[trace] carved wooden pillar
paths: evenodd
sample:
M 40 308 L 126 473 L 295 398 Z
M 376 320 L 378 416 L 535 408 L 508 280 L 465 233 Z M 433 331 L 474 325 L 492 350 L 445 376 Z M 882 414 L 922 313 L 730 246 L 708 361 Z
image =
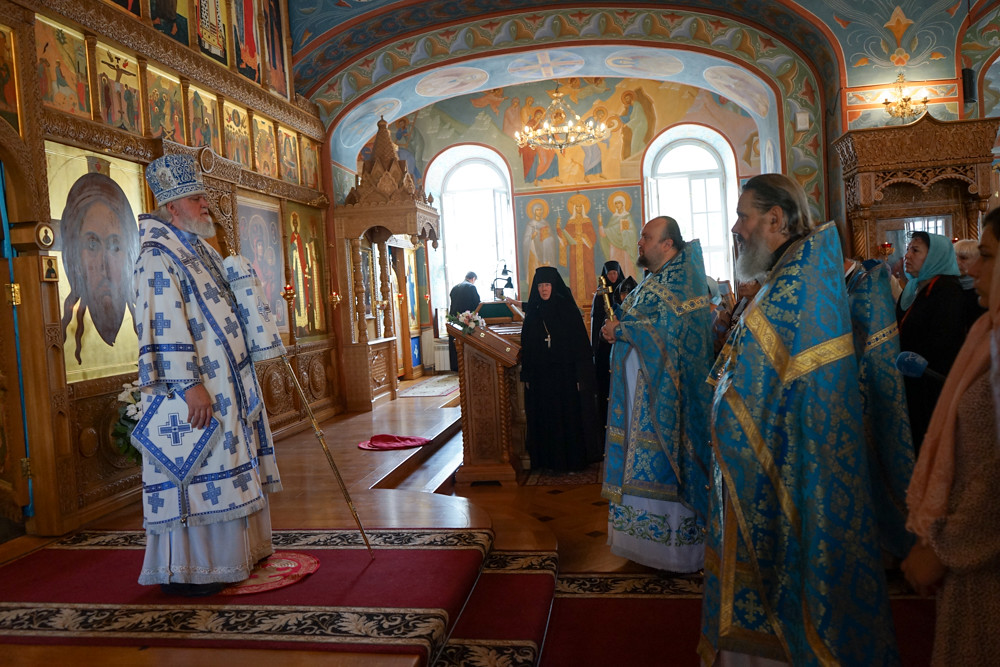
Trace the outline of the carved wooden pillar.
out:
M 384 240 L 378 242 L 380 274 L 380 292 L 384 305 L 383 312 L 382 337 L 390 337 L 397 336 L 398 332 L 394 331 L 391 301 L 395 298 L 391 293 L 389 274 L 390 267 L 388 259 L 388 248 Z
M 352 270 L 354 290 L 353 298 L 354 310 L 354 324 L 357 334 L 356 340 L 360 343 L 368 343 L 364 301 L 365 293 L 361 262 L 361 243 L 359 237 L 350 240 Z
M 182 121 L 183 143 L 190 146 L 192 137 L 191 126 L 191 119 L 190 80 L 184 77 L 180 77 L 180 82 L 182 94 Z

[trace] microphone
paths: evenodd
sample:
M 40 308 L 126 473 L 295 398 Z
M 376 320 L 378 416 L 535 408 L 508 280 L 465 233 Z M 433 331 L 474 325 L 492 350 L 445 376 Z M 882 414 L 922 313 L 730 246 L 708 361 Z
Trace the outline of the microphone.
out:
M 920 355 L 911 351 L 903 351 L 896 357 L 895 366 L 903 376 L 915 378 L 926 377 L 943 382 L 945 380 L 945 376 L 938 372 L 928 368 L 928 361 Z

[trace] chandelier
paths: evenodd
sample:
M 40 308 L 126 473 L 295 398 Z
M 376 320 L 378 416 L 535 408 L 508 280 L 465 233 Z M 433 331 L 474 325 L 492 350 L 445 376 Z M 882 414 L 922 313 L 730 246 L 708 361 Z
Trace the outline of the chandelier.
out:
M 925 90 L 921 100 L 914 102 L 909 92 L 904 88 L 905 80 L 904 74 L 900 72 L 897 77 L 892 93 L 892 100 L 888 93 L 882 103 L 887 114 L 895 118 L 906 119 L 915 116 L 919 116 L 927 110 L 928 96 Z
M 579 116 L 563 102 L 564 93 L 559 92 L 557 84 L 556 90 L 550 94 L 553 98 L 541 119 L 535 122 L 533 126 L 525 125 L 522 132 L 515 132 L 515 139 L 518 147 L 558 149 L 562 152 L 566 146 L 590 145 L 606 139 L 610 132 L 605 123 L 597 125 L 591 117 L 584 125 Z

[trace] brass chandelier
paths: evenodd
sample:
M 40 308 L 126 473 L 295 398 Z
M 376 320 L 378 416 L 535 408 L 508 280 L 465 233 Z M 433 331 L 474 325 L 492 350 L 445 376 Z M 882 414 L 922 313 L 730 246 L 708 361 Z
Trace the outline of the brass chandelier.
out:
M 563 100 L 564 94 L 560 92 L 557 85 L 556 90 L 550 94 L 553 98 L 542 118 L 533 126 L 525 125 L 522 132 L 515 132 L 515 139 L 518 147 L 558 149 L 561 153 L 567 146 L 590 145 L 606 139 L 611 132 L 605 123 L 596 124 L 591 117 L 584 125 L 579 115 L 572 111 Z
M 905 80 L 904 74 L 900 72 L 897 77 L 892 93 L 892 100 L 888 93 L 882 103 L 887 114 L 895 118 L 905 119 L 923 114 L 927 110 L 928 96 L 925 91 L 922 100 L 914 101 L 911 94 L 904 88 Z

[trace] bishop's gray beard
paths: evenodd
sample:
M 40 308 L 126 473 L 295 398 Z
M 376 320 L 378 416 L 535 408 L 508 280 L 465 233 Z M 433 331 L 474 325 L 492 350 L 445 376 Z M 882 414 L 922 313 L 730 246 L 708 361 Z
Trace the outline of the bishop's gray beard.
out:
M 203 220 L 200 218 L 194 218 L 187 221 L 187 227 L 189 231 L 201 238 L 211 238 L 215 236 L 216 232 L 214 224 L 211 220 Z
M 760 233 L 755 232 L 742 244 L 736 264 L 736 276 L 738 281 L 744 283 L 756 281 L 763 284 L 768 271 L 772 253 Z

